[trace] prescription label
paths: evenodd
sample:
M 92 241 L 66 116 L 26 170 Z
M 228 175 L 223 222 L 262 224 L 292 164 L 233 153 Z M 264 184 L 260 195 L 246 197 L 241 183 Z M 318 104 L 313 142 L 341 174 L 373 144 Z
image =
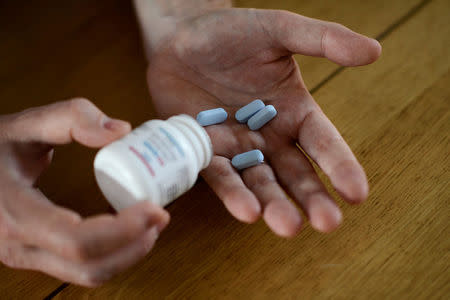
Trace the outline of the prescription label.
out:
M 179 196 L 190 187 L 190 179 L 188 162 L 185 151 L 174 135 L 164 128 L 160 126 L 148 126 L 144 135 L 138 131 L 127 140 L 128 150 L 135 159 L 135 161 L 146 169 L 146 173 L 151 177 L 148 179 L 154 182 L 159 190 L 160 196 L 160 205 L 164 206 L 169 201 Z

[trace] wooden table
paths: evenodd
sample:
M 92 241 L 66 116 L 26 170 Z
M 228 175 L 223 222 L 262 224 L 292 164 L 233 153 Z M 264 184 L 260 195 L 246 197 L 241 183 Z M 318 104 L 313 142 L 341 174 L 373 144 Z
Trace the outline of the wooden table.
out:
M 126 298 L 183 298 L 206 299 L 214 298 L 331 299 L 431 299 L 448 298 L 450 294 L 450 202 L 450 0 L 301 1 L 241 0 L 239 6 L 288 9 L 308 16 L 340 22 L 357 31 L 379 39 L 383 46 L 383 56 L 374 65 L 357 68 L 341 68 L 322 59 L 302 57 L 298 58 L 307 83 L 317 101 L 342 133 L 366 169 L 371 187 L 370 199 L 360 207 L 353 207 L 340 203 L 344 213 L 344 223 L 336 232 L 327 235 L 314 232 L 308 225 L 295 239 L 287 240 L 274 236 L 262 222 L 250 226 L 239 223 L 229 216 L 220 202 L 202 181 L 169 208 L 173 220 L 152 252 L 136 266 L 100 288 L 89 289 L 63 283 L 40 273 L 12 270 L 0 265 L 0 299 L 54 298 L 71 299 L 86 298 L 103 299 Z M 129 120 L 135 125 L 155 117 L 145 80 L 145 62 L 130 0 L 78 1 L 41 0 L 37 1 L 0 1 L 0 113 L 7 113 L 75 96 L 86 96 L 110 115 Z M 93 151 L 73 144 L 57 150 L 53 165 L 39 183 L 46 194 L 57 203 L 74 209 L 86 216 L 111 210 L 95 185 L 92 172 Z

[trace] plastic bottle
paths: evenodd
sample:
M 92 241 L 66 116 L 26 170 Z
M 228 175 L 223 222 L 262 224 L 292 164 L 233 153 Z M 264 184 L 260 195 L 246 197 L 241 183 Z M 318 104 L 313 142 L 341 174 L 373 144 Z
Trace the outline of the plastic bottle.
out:
M 148 200 L 161 206 L 165 206 L 192 187 L 196 180 L 200 171 L 208 166 L 213 154 L 210 138 L 204 129 L 191 117 L 187 115 L 178 115 L 165 120 L 151 120 L 141 125 L 125 136 L 101 149 L 96 155 L 94 163 L 95 176 L 98 184 L 104 195 L 116 210 L 120 210 L 142 200 Z

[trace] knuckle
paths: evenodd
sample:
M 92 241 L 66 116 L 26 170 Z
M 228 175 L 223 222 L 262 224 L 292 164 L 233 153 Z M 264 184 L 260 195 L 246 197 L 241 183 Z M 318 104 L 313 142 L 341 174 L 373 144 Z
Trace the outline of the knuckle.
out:
M 345 26 L 339 23 L 335 22 L 328 22 L 328 28 L 331 29 L 342 31 L 344 30 L 348 30 L 349 29 Z
M 93 121 L 98 121 L 103 119 L 104 113 L 98 108 L 90 101 L 84 98 L 75 98 L 68 101 L 67 106 L 68 104 L 68 112 L 72 118 L 83 124 L 89 123 Z
M 73 115 L 79 117 L 79 116 L 83 116 L 85 113 L 96 109 L 95 105 L 90 101 L 88 99 L 82 98 L 73 98 L 67 102 L 69 112 Z
M 291 184 L 290 188 L 293 193 L 294 194 L 300 199 L 305 199 L 311 195 L 325 191 L 320 181 L 319 181 L 314 177 L 316 176 L 314 172 L 305 172 L 302 177 L 299 181 Z
M 12 223 L 13 222 L 8 221 L 9 218 L 3 214 L 0 214 L 0 237 L 5 240 L 14 239 L 18 236 L 18 233 L 15 227 Z
M 277 20 L 283 24 L 287 23 L 282 21 L 286 20 L 286 18 L 292 17 L 296 17 L 298 16 L 294 13 L 288 10 L 282 9 L 278 10 L 271 10 L 271 12 L 275 18 Z
M 19 256 L 13 247 L 6 245 L 0 249 L 0 261 L 5 265 L 8 267 L 17 269 L 18 268 L 22 268 L 24 267 L 24 263 L 23 259 Z
M 144 202 L 140 203 L 140 207 L 139 208 L 142 213 L 143 216 L 147 216 L 151 214 L 155 211 L 155 204 L 154 204 L 150 201 L 142 201 Z
M 125 241 L 130 242 L 134 240 L 144 231 L 146 227 L 148 222 L 151 222 L 148 217 L 143 217 L 140 222 L 130 222 L 127 226 L 123 227 L 123 232 L 122 241 Z M 149 216 L 148 212 L 145 216 Z
M 67 252 L 69 256 L 76 260 L 81 262 L 85 262 L 89 260 L 92 256 L 88 246 L 84 243 L 79 240 L 75 239 L 73 239 L 69 242 L 68 242 L 66 246 L 67 248 L 65 252 Z
M 85 98 L 79 97 L 71 99 L 69 102 L 68 102 L 71 109 L 75 111 L 82 111 L 86 109 L 87 108 L 93 107 L 94 105 L 91 101 Z
M 229 167 L 224 167 L 224 165 L 217 165 L 214 169 L 214 174 L 210 174 L 213 176 L 217 178 L 218 179 L 231 178 L 229 177 L 234 176 L 236 171 L 233 168 Z M 229 164 L 230 164 L 230 162 L 226 162 Z
M 322 136 L 322 137 L 316 140 L 316 144 L 317 150 L 320 153 L 330 153 L 336 149 L 336 145 L 338 145 L 341 141 L 340 137 L 334 136 Z
M 275 178 L 269 166 L 268 166 L 264 164 L 257 167 L 251 168 L 246 171 L 244 171 L 244 176 L 246 177 L 248 186 L 252 189 L 253 188 L 261 186 L 266 186 L 274 183 L 275 182 Z
M 269 21 L 263 21 L 265 17 L 259 17 L 263 24 L 274 24 L 274 28 L 276 28 L 276 34 L 282 39 L 289 38 L 292 34 L 292 22 L 287 20 L 292 20 L 297 17 L 293 12 L 286 10 L 270 10 Z M 267 26 L 268 29 L 271 27 Z M 269 31 L 270 33 L 270 30 L 266 30 Z

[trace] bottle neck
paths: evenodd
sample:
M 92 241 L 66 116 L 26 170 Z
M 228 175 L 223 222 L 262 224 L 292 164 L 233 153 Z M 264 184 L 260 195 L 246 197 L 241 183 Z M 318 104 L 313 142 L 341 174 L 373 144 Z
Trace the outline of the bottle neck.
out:
M 208 166 L 212 158 L 213 154 L 212 144 L 209 136 L 204 128 L 197 123 L 197 121 L 190 116 L 183 114 L 181 115 L 173 116 L 166 121 L 171 124 L 180 130 L 186 137 L 190 142 L 194 150 L 196 158 L 197 158 L 198 172 L 202 170 Z

